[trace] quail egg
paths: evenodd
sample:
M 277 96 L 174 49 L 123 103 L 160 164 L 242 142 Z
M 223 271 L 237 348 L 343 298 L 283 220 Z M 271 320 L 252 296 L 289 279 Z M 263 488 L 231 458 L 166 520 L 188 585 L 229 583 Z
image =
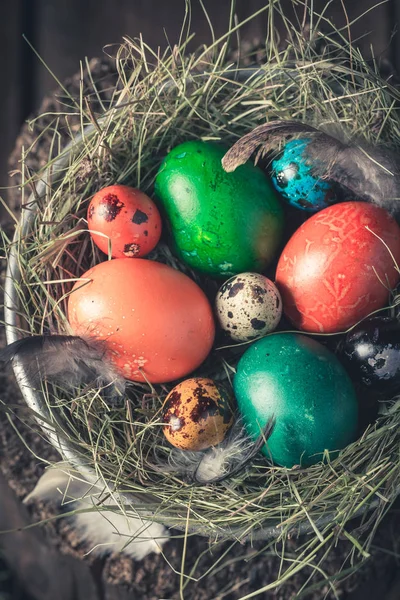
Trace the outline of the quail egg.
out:
M 281 318 L 282 310 L 282 302 L 280 294 L 274 283 L 264 276 L 256 273 L 242 273 L 231 278 L 220 287 L 216 299 L 216 313 L 219 324 L 223 331 L 229 334 L 232 340 L 239 342 L 252 340 L 262 337 L 276 328 Z

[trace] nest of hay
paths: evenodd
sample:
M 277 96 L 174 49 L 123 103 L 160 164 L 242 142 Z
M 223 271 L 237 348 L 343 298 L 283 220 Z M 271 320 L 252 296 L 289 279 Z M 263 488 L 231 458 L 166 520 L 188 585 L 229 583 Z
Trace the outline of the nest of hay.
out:
M 393 149 L 400 146 L 399 93 L 388 81 L 382 79 L 373 61 L 368 62 L 338 33 L 332 37 L 304 36 L 288 25 L 288 44 L 279 48 L 272 27 L 256 69 L 241 66 L 242 62 L 229 60 L 229 41 L 237 29 L 233 27 L 222 39 L 192 55 L 185 51 L 185 43 L 160 55 L 140 41 L 126 39 L 114 56 L 120 78 L 107 104 L 100 93 L 66 100 L 81 117 L 81 132 L 71 131 L 71 145 L 66 149 L 58 148 L 60 127 L 68 128 L 68 113 L 55 117 L 52 126 L 54 143 L 48 163 L 41 172 L 27 175 L 22 185 L 23 223 L 17 226 L 14 242 L 4 239 L 5 246 L 17 256 L 18 274 L 12 274 L 19 334 L 70 333 L 66 316 L 68 296 L 74 282 L 89 268 L 105 259 L 91 243 L 85 218 L 87 206 L 94 193 L 107 184 L 121 183 L 137 187 L 152 197 L 154 179 L 162 159 L 173 146 L 190 139 L 219 140 L 229 145 L 257 126 L 272 119 L 295 119 L 315 124 L 339 124 L 349 135 L 386 143 Z M 225 481 L 205 487 L 193 485 L 163 465 L 167 465 L 171 450 L 162 433 L 161 410 L 164 399 L 173 386 L 131 383 L 122 404 L 110 407 L 95 389 L 79 389 L 73 395 L 45 383 L 40 392 L 42 424 L 76 461 L 120 493 L 136 495 L 135 509 L 169 526 L 217 538 L 241 540 L 259 536 L 283 541 L 294 532 L 309 532 L 294 561 L 289 561 L 277 584 L 304 565 L 318 567 L 318 550 L 324 554 L 343 535 L 352 542 L 351 559 L 366 557 L 376 526 L 390 507 L 400 488 L 400 402 L 395 399 L 385 405 L 378 418 L 364 429 L 358 440 L 343 450 L 335 459 L 304 469 L 275 467 L 259 456 L 249 467 Z M 223 380 L 229 385 L 242 349 L 216 349 L 196 374 Z M 203 286 L 211 284 L 191 272 L 173 256 L 165 240 L 151 256 L 186 272 Z M 363 513 L 355 531 L 347 532 L 349 520 Z M 125 510 L 116 504 L 115 511 Z

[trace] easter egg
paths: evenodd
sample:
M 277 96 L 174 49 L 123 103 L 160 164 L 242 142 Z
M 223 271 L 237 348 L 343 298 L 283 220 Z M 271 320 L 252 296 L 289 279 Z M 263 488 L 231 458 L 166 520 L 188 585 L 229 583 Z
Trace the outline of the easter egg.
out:
M 389 394 L 397 393 L 400 389 L 400 322 L 395 318 L 376 316 L 362 322 L 349 332 L 344 340 L 339 346 L 338 355 L 352 378 L 370 389 L 375 391 Z
M 104 188 L 95 194 L 88 207 L 87 215 L 88 227 L 93 241 L 104 253 L 108 254 L 110 245 L 112 258 L 129 258 L 145 256 L 156 246 L 160 238 L 162 227 L 160 214 L 154 202 L 145 194 L 138 189 L 122 185 L 113 185 Z
M 281 333 L 268 336 L 252 344 L 239 361 L 233 385 L 237 403 L 247 431 L 253 440 L 258 439 L 270 419 L 276 420 L 272 432 L 261 451 L 276 464 L 288 468 L 298 465 L 307 466 L 320 461 L 325 450 L 334 451 L 340 450 L 356 439 L 358 410 L 355 393 L 349 377 L 333 353 L 317 342 L 303 335 L 288 333 Z
M 229 279 L 220 288 L 216 297 L 216 313 L 219 324 L 222 330 L 229 334 L 232 340 L 241 342 L 262 337 L 276 328 L 280 320 L 282 312 L 282 303 L 280 294 L 273 282 L 261 274 L 253 273 L 243 273 Z
M 163 161 L 155 180 L 155 191 L 164 208 L 170 227 L 176 254 L 192 268 L 216 277 L 225 277 L 246 271 L 262 271 L 274 258 L 279 246 L 283 229 L 283 210 L 264 173 L 249 162 L 239 167 L 232 174 L 224 171 L 221 161 L 227 150 L 223 145 L 196 140 L 183 143 L 172 150 Z
M 123 376 L 130 380 L 155 383 L 167 382 L 187 375 L 200 365 L 210 352 L 214 338 L 215 329 L 211 307 L 204 293 L 195 282 L 182 273 L 166 265 L 146 259 L 115 259 L 98 264 L 83 275 L 80 281 L 76 282 L 69 297 L 68 316 L 73 333 L 83 337 L 87 336 L 103 342 L 107 356 Z
M 191 378 L 180 383 L 168 394 L 163 407 L 163 431 L 168 441 L 176 447 L 184 450 L 197 451 L 217 445 L 222 442 L 233 423 L 233 413 L 231 397 L 223 386 L 207 378 Z
M 400 228 L 392 217 L 382 208 L 363 202 L 345 202 L 327 208 L 308 219 L 293 235 L 282 252 L 276 271 L 276 283 L 282 297 L 284 312 L 296 327 L 305 331 L 330 333 L 344 331 L 376 310 L 385 306 L 389 298 L 388 288 L 394 288 L 400 279 L 395 262 L 400 265 Z
M 325 208 L 337 201 L 332 185 L 325 181 L 314 177 L 311 173 L 312 166 L 303 154 L 310 139 L 296 139 L 287 142 L 280 156 L 272 162 L 272 181 L 275 188 L 290 205 L 308 212 L 315 212 Z

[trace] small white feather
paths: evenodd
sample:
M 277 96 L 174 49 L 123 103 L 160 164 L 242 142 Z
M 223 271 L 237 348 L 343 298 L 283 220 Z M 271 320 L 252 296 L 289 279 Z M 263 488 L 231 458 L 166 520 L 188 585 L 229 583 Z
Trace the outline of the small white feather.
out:
M 95 486 L 87 482 L 75 471 L 63 462 L 56 465 L 46 470 L 31 493 L 23 501 L 27 503 L 36 500 L 45 500 L 61 507 L 70 502 L 74 502 L 74 508 L 77 512 L 71 519 L 82 541 L 91 547 L 90 551 L 100 555 L 112 552 L 122 552 L 136 560 L 140 560 L 151 553 L 159 553 L 170 535 L 163 525 L 142 518 L 136 512 L 133 504 L 127 505 L 119 495 L 114 493 L 109 497 L 104 498 L 110 491 L 99 486 Z M 116 504 L 124 504 L 125 514 L 116 510 Z
M 196 475 L 197 482 L 205 483 L 217 479 L 229 474 L 235 467 L 245 462 L 246 459 L 254 444 L 249 442 L 248 438 L 244 434 L 239 437 L 230 438 L 225 445 L 212 448 L 205 453 L 197 468 Z
M 237 421 L 231 430 L 227 438 L 219 445 L 202 452 L 193 452 L 183 451 L 175 448 L 170 451 L 168 468 L 170 472 L 185 475 L 199 483 L 205 484 L 229 475 L 232 471 L 237 471 L 242 464 L 244 467 L 248 460 L 252 455 L 255 444 L 247 435 L 240 421 Z
M 195 475 L 196 480 L 200 483 L 207 483 L 225 476 L 236 470 L 240 465 L 245 464 L 254 447 L 254 443 L 247 435 L 240 423 L 234 427 L 225 442 L 217 447 L 210 448 L 203 456 L 198 465 Z

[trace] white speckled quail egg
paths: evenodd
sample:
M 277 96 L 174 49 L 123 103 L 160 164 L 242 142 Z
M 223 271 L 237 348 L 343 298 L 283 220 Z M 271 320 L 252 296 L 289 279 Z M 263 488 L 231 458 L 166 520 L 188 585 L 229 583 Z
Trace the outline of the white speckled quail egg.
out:
M 221 328 L 230 335 L 231 339 L 239 342 L 252 340 L 261 337 L 274 330 L 277 326 L 280 320 L 282 312 L 282 302 L 280 294 L 274 283 L 261 274 L 247 272 L 232 277 L 221 286 L 216 297 L 216 314 Z

